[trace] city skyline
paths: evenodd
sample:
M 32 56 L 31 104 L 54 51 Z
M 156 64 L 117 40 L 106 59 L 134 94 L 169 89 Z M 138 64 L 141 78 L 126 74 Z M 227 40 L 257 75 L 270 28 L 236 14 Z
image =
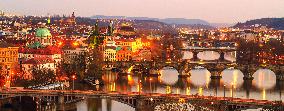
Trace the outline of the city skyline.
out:
M 265 0 L 229 0 L 231 1 L 223 0 L 216 0 L 212 1 L 202 0 L 180 0 L 176 1 L 172 0 L 165 1 L 161 0 L 142 0 L 130 0 L 110 1 L 88 0 L 81 1 L 71 0 L 62 0 L 58 1 L 54 0 L 43 0 L 39 1 L 29 0 L 2 0 L 0 4 L 1 10 L 10 13 L 14 14 L 27 15 L 43 15 L 45 16 L 49 14 L 52 15 L 57 14 L 61 15 L 65 14 L 66 15 L 70 14 L 75 10 L 76 15 L 80 16 L 89 17 L 95 15 L 119 16 L 140 17 L 167 18 L 179 18 L 196 19 L 200 19 L 205 20 L 211 23 L 230 23 L 243 22 L 248 20 L 255 19 L 271 17 L 284 17 L 283 9 L 282 4 L 284 4 L 284 1 L 280 0 L 273 0 L 269 1 Z

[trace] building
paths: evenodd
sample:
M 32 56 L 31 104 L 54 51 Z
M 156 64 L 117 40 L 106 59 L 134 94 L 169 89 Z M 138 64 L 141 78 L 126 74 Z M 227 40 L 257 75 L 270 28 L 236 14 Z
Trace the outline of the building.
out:
M 151 50 L 147 48 L 143 48 L 145 49 L 142 49 L 132 54 L 132 60 L 135 61 L 151 61 L 152 59 Z
M 103 58 L 104 56 L 104 61 L 111 61 L 112 62 L 117 61 L 116 58 L 116 51 L 117 53 L 116 48 L 115 46 L 106 46 L 104 52 L 103 56 L 104 54 Z
M 32 78 L 32 74 L 33 70 L 50 70 L 55 72 L 56 70 L 56 64 L 54 60 L 50 58 L 33 58 L 31 59 L 30 59 L 26 61 L 25 61 L 21 64 L 22 70 L 24 74 L 23 76 L 25 77 L 22 77 L 26 79 L 30 79 Z
M 116 60 L 119 61 L 131 61 L 132 59 L 132 52 L 130 47 L 122 47 L 118 49 L 117 48 Z
M 32 74 L 32 70 L 37 69 L 45 69 L 49 70 L 56 71 L 57 65 L 58 64 L 61 62 L 62 58 L 62 51 L 59 47 L 54 45 L 51 33 L 50 32 L 47 28 L 41 28 L 37 29 L 34 39 L 26 46 L 18 48 L 18 52 L 19 62 L 21 70 L 23 71 L 26 79 L 31 79 Z
M 64 63 L 72 63 L 73 60 L 80 56 L 82 56 L 86 55 L 87 49 L 87 48 L 80 46 L 76 47 L 69 44 L 70 45 L 66 45 L 62 48 L 63 52 L 63 59 Z
M 10 87 L 10 85 L 11 77 L 12 77 L 14 73 L 14 69 L 15 70 L 18 63 L 18 47 L 12 45 L 5 42 L 0 42 L 0 67 L 1 67 L 0 71 L 0 75 L 4 76 L 6 82 L 4 86 L 6 87 Z
M 2 67 L 2 74 L 4 74 L 8 76 L 9 75 L 12 73 L 13 67 L 17 65 L 18 61 L 18 49 L 19 47 L 14 46 L 5 42 L 0 42 L 0 64 Z
M 40 28 L 36 30 L 36 33 L 33 41 L 31 41 L 31 44 L 30 42 L 29 47 L 34 48 L 47 47 L 45 46 L 53 45 L 52 35 L 51 35 L 50 31 L 46 28 Z
M 135 38 L 136 36 L 135 28 L 132 27 L 130 23 L 122 23 L 120 27 L 115 31 L 116 35 L 121 36 L 125 38 Z

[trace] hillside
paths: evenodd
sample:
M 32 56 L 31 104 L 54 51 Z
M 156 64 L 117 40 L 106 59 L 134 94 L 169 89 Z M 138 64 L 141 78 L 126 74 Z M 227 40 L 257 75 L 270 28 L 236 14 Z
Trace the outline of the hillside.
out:
M 252 26 L 257 24 L 263 26 L 267 26 L 268 28 L 272 28 L 280 30 L 284 30 L 284 18 L 261 18 L 263 19 L 258 19 L 246 21 L 245 23 L 238 23 L 233 27 L 244 28 L 248 28 L 252 27 Z
M 122 19 L 137 20 L 150 20 L 162 22 L 168 24 L 183 24 L 194 25 L 198 24 L 205 25 L 210 25 L 210 23 L 204 20 L 198 19 L 193 19 L 177 18 L 169 18 L 161 19 L 157 18 L 141 17 L 134 17 L 118 16 L 108 16 L 100 15 L 96 15 L 91 17 L 92 18 L 97 19 L 95 18 L 102 19 Z

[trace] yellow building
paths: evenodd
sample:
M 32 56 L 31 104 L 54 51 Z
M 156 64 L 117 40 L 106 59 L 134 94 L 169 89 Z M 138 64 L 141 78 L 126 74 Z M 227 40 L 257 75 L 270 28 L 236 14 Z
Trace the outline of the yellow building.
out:
M 5 42 L 0 42 L 0 64 L 2 68 L 1 75 L 3 75 L 6 79 L 11 77 L 13 73 L 13 71 L 15 67 L 18 63 L 18 47 L 16 47 L 12 45 Z M 7 80 L 6 82 L 8 81 L 10 83 L 9 81 L 11 80 Z M 11 84 L 7 84 L 9 85 Z M 6 86 L 8 87 L 10 86 Z
M 104 61 L 113 61 L 111 62 L 116 61 L 116 47 L 112 46 L 106 46 L 104 52 Z

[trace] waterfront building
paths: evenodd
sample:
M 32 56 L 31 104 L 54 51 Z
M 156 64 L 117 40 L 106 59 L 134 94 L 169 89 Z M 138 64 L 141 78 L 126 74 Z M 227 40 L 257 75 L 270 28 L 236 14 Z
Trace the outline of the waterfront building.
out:
M 9 44 L 5 42 L 0 41 L 0 64 L 2 68 L 2 74 L 3 74 L 7 76 L 11 75 L 12 73 L 12 71 L 17 64 L 18 62 L 18 48 L 20 48 L 11 44 Z
M 106 46 L 104 51 L 103 58 L 104 56 L 104 61 L 109 61 L 113 62 L 116 61 L 116 47 L 114 46 Z
M 85 56 L 87 51 L 87 48 L 80 45 L 78 46 L 76 46 L 68 44 L 66 45 L 62 48 L 63 52 L 63 59 L 64 63 L 72 63 L 72 61 L 80 56 Z
M 130 47 L 121 47 L 117 48 L 116 60 L 119 61 L 131 61 L 132 59 L 132 52 Z
M 14 71 L 16 68 L 18 60 L 18 47 L 15 46 L 7 43 L 5 42 L 0 41 L 0 65 L 1 69 L 0 74 L 1 76 L 5 77 L 5 82 L 4 86 L 6 87 L 10 87 L 11 76 L 12 77 L 14 73 Z
M 152 59 L 151 50 L 148 48 L 144 48 L 132 54 L 132 60 L 135 61 L 151 61 Z
M 55 72 L 56 70 L 56 62 L 52 59 L 47 57 L 45 58 L 33 58 L 23 62 L 21 65 L 24 76 L 23 74 L 23 78 L 27 79 L 31 79 L 32 78 L 32 74 L 34 70 L 50 70 Z

